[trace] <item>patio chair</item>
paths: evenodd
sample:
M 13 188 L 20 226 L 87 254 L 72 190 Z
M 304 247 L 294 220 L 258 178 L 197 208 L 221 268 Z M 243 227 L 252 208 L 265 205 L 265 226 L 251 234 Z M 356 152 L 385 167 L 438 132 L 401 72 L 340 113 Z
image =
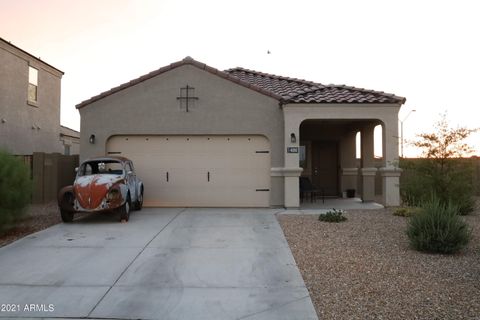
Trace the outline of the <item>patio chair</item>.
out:
M 300 195 L 300 201 L 302 201 L 306 198 L 310 198 L 310 202 L 315 202 L 317 198 L 321 196 L 322 198 L 322 202 L 325 203 L 325 192 L 323 188 L 319 188 L 315 187 L 308 177 L 300 177 L 299 181 Z

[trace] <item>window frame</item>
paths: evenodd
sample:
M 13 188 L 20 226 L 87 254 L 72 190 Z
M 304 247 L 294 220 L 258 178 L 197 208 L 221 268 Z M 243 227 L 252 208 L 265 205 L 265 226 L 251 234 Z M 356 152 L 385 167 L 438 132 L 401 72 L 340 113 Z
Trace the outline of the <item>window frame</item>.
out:
M 39 69 L 36 68 L 29 64 L 28 69 L 28 76 L 27 97 L 27 103 L 30 105 L 38 107 L 38 91 L 39 73 Z M 34 99 L 31 99 L 31 91 L 33 87 L 34 89 Z M 35 79 L 31 79 L 33 74 L 35 75 Z M 31 72 L 35 71 L 35 73 Z

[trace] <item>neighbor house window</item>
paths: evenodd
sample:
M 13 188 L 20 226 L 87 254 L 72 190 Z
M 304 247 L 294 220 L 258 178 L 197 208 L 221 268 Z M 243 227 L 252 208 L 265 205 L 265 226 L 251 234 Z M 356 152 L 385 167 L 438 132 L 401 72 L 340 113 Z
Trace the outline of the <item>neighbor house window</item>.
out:
M 64 145 L 64 155 L 70 155 L 70 145 Z
M 33 102 L 37 102 L 38 98 L 38 70 L 32 67 L 29 67 L 29 74 L 28 95 L 28 101 Z

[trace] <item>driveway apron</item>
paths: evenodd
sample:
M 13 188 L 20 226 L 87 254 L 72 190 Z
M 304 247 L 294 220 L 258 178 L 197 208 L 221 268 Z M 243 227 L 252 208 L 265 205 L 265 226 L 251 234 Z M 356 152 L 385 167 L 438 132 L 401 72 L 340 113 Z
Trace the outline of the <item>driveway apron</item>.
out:
M 41 318 L 135 319 L 317 319 L 311 300 L 278 222 L 273 209 L 217 209 L 148 208 L 132 214 L 129 223 L 119 224 L 112 215 L 97 215 L 80 219 L 71 224 L 61 224 L 32 235 L 0 249 L 0 305 L 9 306 L 0 312 L 0 318 Z

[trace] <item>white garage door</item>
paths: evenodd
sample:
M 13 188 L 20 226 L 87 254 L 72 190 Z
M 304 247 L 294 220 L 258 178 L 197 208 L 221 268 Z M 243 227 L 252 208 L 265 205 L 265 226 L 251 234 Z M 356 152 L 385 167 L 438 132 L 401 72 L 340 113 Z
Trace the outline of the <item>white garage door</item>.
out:
M 270 195 L 270 147 L 269 142 L 264 136 L 114 136 L 107 141 L 107 154 L 112 155 L 120 155 L 129 158 L 133 161 L 137 174 L 145 184 L 144 206 L 215 207 L 268 207 Z

